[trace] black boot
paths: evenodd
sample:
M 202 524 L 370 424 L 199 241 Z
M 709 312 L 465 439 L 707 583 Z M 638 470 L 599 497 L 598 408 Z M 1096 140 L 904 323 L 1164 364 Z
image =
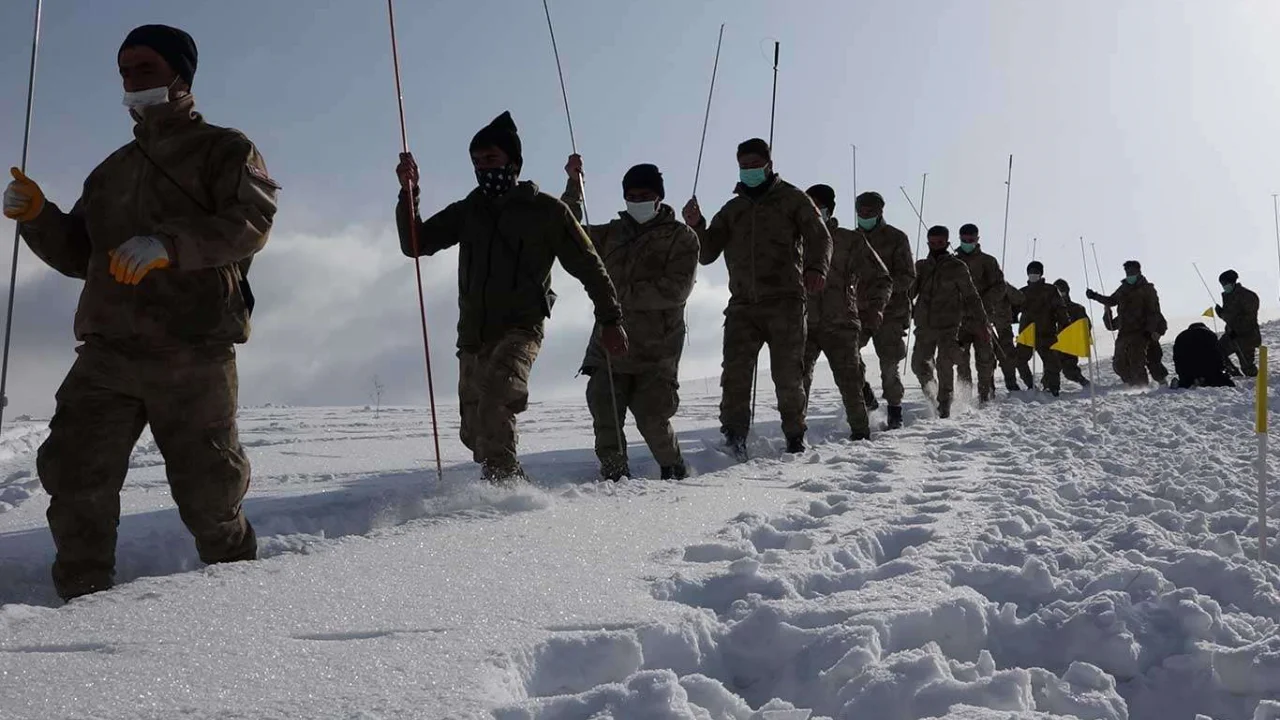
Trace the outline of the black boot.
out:
M 949 418 L 950 414 L 950 409 L 951 401 L 949 397 L 945 399 L 939 399 L 937 411 L 939 418 L 944 419 Z
M 873 411 L 878 409 L 879 405 L 876 395 L 872 387 L 869 383 L 864 383 L 862 391 L 863 395 L 864 403 L 868 411 Z
M 1006 383 L 1006 387 L 1009 392 L 1019 392 L 1021 388 L 1017 381 L 1016 375 L 1010 374 L 1005 376 Z
M 902 406 L 888 406 L 887 429 L 892 430 L 903 428 L 903 421 Z
M 856 429 L 851 432 L 850 440 L 855 442 L 862 441 L 867 441 L 871 439 L 871 433 L 869 429 Z
M 688 475 L 687 469 L 682 461 L 674 465 L 661 467 L 661 480 L 675 480 L 677 481 L 686 479 Z
M 795 454 L 804 452 L 806 448 L 803 435 L 799 435 L 797 436 L 787 437 L 786 454 Z
M 725 444 L 728 451 L 738 462 L 746 462 L 748 459 L 746 437 L 737 435 L 738 434 L 730 432 L 725 434 Z

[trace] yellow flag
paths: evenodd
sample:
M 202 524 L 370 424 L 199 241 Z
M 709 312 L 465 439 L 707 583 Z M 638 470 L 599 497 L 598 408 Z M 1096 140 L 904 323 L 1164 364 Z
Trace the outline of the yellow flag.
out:
M 1215 308 L 1211 306 L 1202 313 L 1202 316 L 1212 318 L 1216 317 L 1215 312 Z
M 1081 318 L 1062 330 L 1059 334 L 1056 342 L 1051 349 L 1067 354 L 1082 358 L 1090 356 L 1090 337 L 1087 319 Z
M 1035 341 L 1036 335 L 1035 328 L 1035 324 L 1031 322 L 1025 329 L 1020 332 L 1016 338 L 1016 344 L 1035 347 Z

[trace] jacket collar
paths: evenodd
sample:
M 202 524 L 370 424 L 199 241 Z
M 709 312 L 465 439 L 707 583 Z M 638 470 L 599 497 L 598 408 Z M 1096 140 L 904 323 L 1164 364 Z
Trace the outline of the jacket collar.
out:
M 136 122 L 133 131 L 136 139 L 143 142 L 167 136 L 202 120 L 200 114 L 195 111 L 195 98 L 191 93 L 187 93 L 166 103 L 130 112 Z

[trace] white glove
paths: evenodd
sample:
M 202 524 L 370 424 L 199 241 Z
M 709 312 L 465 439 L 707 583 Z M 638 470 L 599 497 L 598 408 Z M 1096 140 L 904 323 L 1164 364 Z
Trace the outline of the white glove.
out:
M 115 280 L 123 284 L 137 285 L 151 270 L 166 268 L 170 265 L 170 258 L 162 241 L 152 236 L 135 236 L 109 253 L 111 258 L 110 271 Z

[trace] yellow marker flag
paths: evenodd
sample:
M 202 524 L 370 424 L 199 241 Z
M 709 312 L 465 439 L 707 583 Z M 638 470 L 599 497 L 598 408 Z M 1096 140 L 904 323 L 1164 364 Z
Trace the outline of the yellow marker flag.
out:
M 1216 316 L 1214 307 L 1210 307 L 1201 315 L 1204 317 L 1214 318 Z
M 1019 345 L 1023 345 L 1031 347 L 1035 347 L 1035 341 L 1036 335 L 1035 328 L 1035 324 L 1031 323 L 1016 336 L 1016 343 Z
M 1082 318 L 1076 321 L 1061 331 L 1058 336 L 1057 341 L 1050 349 L 1081 358 L 1090 357 L 1090 337 L 1087 319 Z

